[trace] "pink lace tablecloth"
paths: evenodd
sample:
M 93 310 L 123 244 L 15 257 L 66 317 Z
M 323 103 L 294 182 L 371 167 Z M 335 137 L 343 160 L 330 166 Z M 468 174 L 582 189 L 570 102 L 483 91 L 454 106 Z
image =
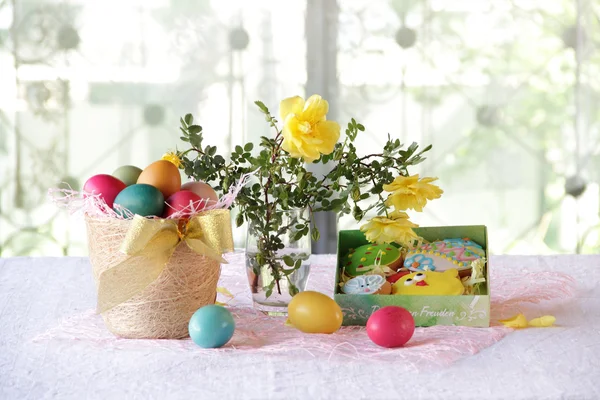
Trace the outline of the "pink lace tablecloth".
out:
M 418 328 L 410 342 L 401 349 L 384 349 L 372 344 L 362 327 L 344 327 L 334 335 L 308 335 L 284 325 L 284 318 L 267 317 L 253 310 L 243 267 L 243 254 L 230 255 L 230 264 L 224 266 L 220 284 L 235 294 L 233 299 L 224 298 L 236 318 L 236 334 L 222 349 L 200 349 L 189 340 L 129 340 L 116 338 L 106 330 L 100 317 L 93 313 L 95 295 L 87 258 L 20 258 L 0 260 L 0 398 L 109 398 L 315 398 L 447 398 L 451 393 L 454 398 L 538 398 L 587 397 L 598 394 L 598 361 L 600 354 L 599 303 L 596 289 L 600 286 L 600 257 L 492 257 L 492 328 L 440 327 Z M 497 324 L 497 319 L 514 315 L 521 311 L 531 318 L 545 314 L 556 314 L 558 327 L 513 331 Z M 309 288 L 331 294 L 335 256 L 313 256 Z

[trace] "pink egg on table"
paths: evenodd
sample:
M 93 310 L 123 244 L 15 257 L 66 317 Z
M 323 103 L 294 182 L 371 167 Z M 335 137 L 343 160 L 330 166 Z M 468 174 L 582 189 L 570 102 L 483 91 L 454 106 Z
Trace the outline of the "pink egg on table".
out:
M 410 312 L 401 307 L 395 306 L 386 306 L 373 313 L 368 319 L 366 327 L 368 337 L 377 345 L 388 348 L 393 348 L 403 346 L 414 335 L 415 325 L 414 319 Z
M 101 174 L 90 177 L 85 183 L 83 187 L 84 197 L 85 193 L 94 194 L 99 194 L 109 207 L 113 208 L 113 203 L 118 194 L 127 186 L 120 180 L 108 174 Z
M 216 193 L 212 187 L 204 182 L 199 181 L 197 182 L 188 182 L 182 185 L 181 188 L 182 191 L 185 190 L 193 192 L 202 198 L 207 200 L 207 205 L 212 205 L 218 202 L 218 197 Z
M 173 194 L 167 198 L 166 203 L 165 210 L 163 216 L 165 218 L 169 217 L 175 213 L 182 211 L 181 217 L 187 217 L 197 209 L 200 201 L 203 199 L 195 193 L 191 191 L 187 190 L 182 190 Z

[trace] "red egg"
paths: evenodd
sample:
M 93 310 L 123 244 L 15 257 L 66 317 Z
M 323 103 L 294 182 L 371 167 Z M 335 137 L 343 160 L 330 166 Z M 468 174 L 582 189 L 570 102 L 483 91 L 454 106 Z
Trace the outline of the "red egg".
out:
M 410 312 L 403 308 L 396 306 L 386 306 L 373 313 L 369 318 L 366 326 L 367 334 L 374 343 L 380 346 L 388 348 L 393 348 L 402 346 L 409 341 L 413 335 L 415 328 L 415 324 L 414 319 Z
M 218 201 L 218 197 L 216 193 L 212 187 L 204 182 L 199 181 L 197 182 L 187 182 L 181 186 L 181 190 L 187 190 L 193 192 L 202 198 L 207 200 L 207 205 L 215 205 Z
M 166 201 L 165 211 L 163 215 L 165 218 L 169 217 L 175 213 L 184 210 L 186 211 L 180 217 L 189 217 L 193 210 L 192 204 L 193 204 L 202 200 L 200 196 L 188 190 L 182 190 L 171 195 Z M 196 208 L 198 205 L 196 203 Z
M 110 175 L 104 174 L 100 174 L 90 177 L 83 186 L 84 193 L 95 194 L 99 194 L 102 199 L 106 202 L 109 207 L 113 208 L 113 203 L 118 194 L 127 186 L 120 180 Z

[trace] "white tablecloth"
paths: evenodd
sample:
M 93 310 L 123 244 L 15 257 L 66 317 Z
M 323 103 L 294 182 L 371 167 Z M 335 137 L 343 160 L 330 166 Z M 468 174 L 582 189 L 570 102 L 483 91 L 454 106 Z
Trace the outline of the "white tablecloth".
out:
M 463 359 L 448 367 L 422 373 L 398 374 L 393 362 L 363 364 L 325 359 L 297 360 L 279 353 L 258 361 L 243 351 L 223 358 L 222 353 L 174 351 L 172 347 L 157 350 L 119 351 L 119 346 L 90 346 L 77 340 L 37 341 L 33 339 L 61 324 L 64 319 L 86 313 L 95 306 L 95 292 L 88 260 L 84 258 L 22 258 L 0 259 L 0 399 L 99 398 L 266 399 L 349 399 L 353 398 L 428 399 L 446 398 L 459 399 L 600 399 L 600 256 L 564 256 L 546 257 L 496 256 L 491 259 L 492 268 L 510 269 L 517 276 L 524 271 L 566 271 L 579 281 L 576 297 L 572 300 L 539 305 L 540 314 L 549 313 L 556 315 L 559 327 L 544 329 L 528 329 L 512 332 L 499 342 L 477 354 Z M 244 287 L 242 271 L 229 270 L 223 273 L 240 273 L 240 288 Z

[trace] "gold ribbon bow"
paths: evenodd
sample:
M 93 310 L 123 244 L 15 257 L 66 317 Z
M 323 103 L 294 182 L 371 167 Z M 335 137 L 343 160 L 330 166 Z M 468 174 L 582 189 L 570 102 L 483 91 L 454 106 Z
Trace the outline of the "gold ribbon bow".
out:
M 178 225 L 179 221 L 166 219 L 148 219 L 135 214 L 120 250 L 130 256 L 124 261 L 102 272 L 98 280 L 98 312 L 102 313 L 128 300 L 145 289 L 149 285 L 159 277 L 177 247 L 181 242 L 185 242 L 187 246 L 198 254 L 203 255 L 221 263 L 228 263 L 222 257 L 223 252 L 233 251 L 233 240 L 232 236 L 230 214 L 228 210 L 210 210 L 192 218 L 186 223 Z

